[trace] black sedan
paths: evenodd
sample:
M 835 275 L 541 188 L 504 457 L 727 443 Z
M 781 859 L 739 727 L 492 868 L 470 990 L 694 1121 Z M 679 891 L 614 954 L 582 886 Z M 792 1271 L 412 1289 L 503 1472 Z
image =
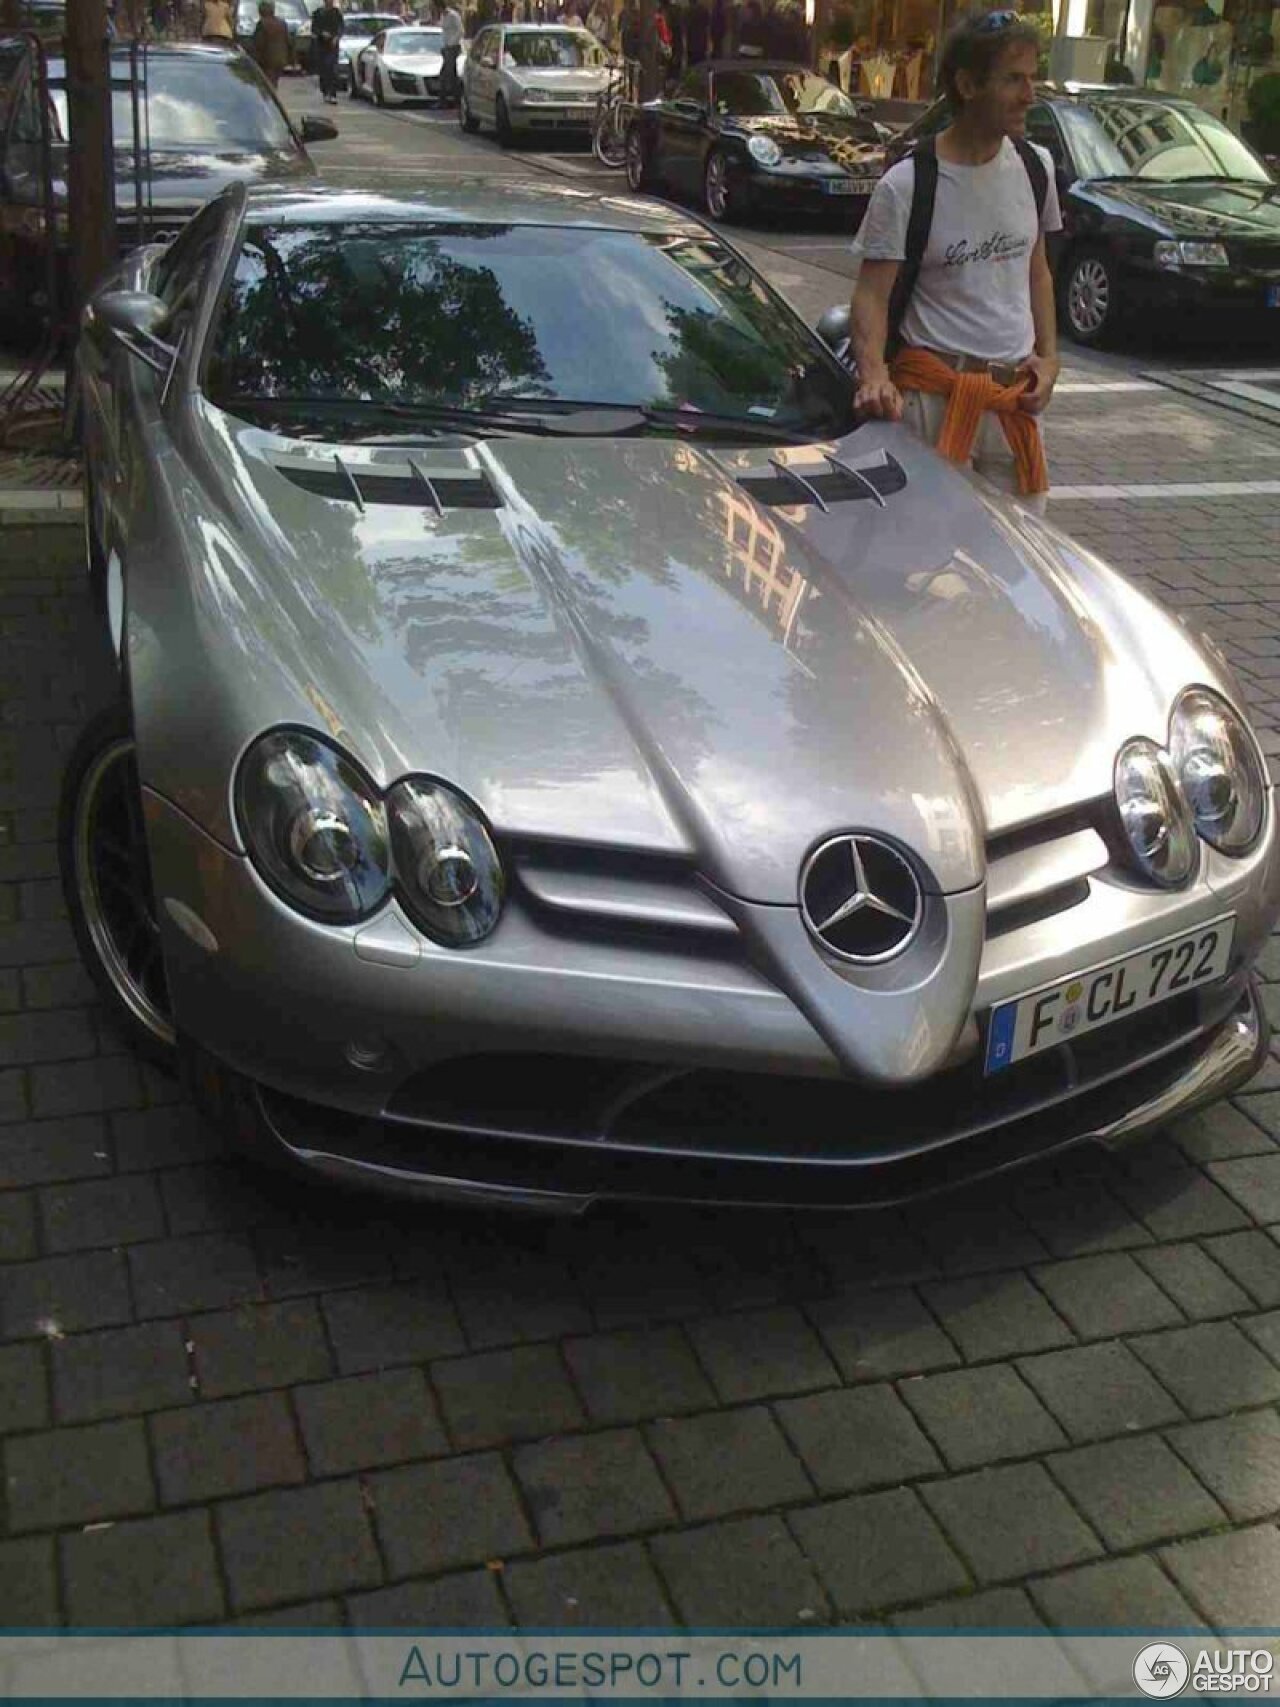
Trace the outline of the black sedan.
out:
M 1187 99 L 1129 88 L 1074 89 L 1045 85 L 1028 117 L 1028 137 L 1049 151 L 1056 166 L 1065 229 L 1052 251 L 1060 305 L 1070 334 L 1081 344 L 1101 344 L 1118 335 L 1134 316 L 1172 311 L 1203 323 L 1208 316 L 1240 328 L 1243 319 L 1273 324 L 1280 339 L 1280 189 L 1265 164 L 1231 129 Z M 946 124 L 946 101 L 938 101 L 890 147 L 891 160 Z
M 707 62 L 688 71 L 671 97 L 645 104 L 628 132 L 627 173 L 632 189 L 668 189 L 699 198 L 710 218 L 729 221 L 765 207 L 813 212 L 843 207 L 859 217 L 885 165 L 883 133 L 838 87 L 799 64 L 740 60 Z
M 150 47 L 140 61 L 139 117 L 144 143 L 141 160 L 135 158 L 133 98 L 128 47 L 114 49 L 111 64 L 117 227 L 121 250 L 171 237 L 191 213 L 231 182 L 253 183 L 314 176 L 315 169 L 303 144 L 337 136 L 337 126 L 322 118 L 304 118 L 297 133 L 256 65 L 235 47 L 198 44 L 167 44 Z M 45 202 L 38 75 L 34 54 L 21 38 L 0 39 L 0 324 L 6 333 L 31 338 L 47 318 Z M 62 268 L 68 243 L 67 213 L 68 123 L 65 62 L 50 55 L 48 100 L 54 203 L 54 251 Z

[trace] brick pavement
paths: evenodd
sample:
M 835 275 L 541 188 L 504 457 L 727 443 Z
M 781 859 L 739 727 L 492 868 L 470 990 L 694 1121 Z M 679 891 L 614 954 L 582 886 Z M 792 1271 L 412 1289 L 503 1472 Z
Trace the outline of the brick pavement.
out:
M 53 841 L 58 762 L 99 685 L 80 577 L 78 530 L 0 521 L 0 1606 L 12 1624 L 796 1625 L 853 1622 L 1030 1625 L 1280 1624 L 1280 1055 L 1245 1094 L 1120 1159 L 1088 1154 L 907 1213 L 791 1218 L 669 1211 L 604 1215 L 580 1225 L 387 1206 L 240 1169 L 167 1081 L 126 1054 L 96 1010 L 60 906 Z M 1054 516 L 1221 640 L 1268 731 L 1280 726 L 1280 540 L 1274 499 L 1062 502 Z M 1051 427 L 1056 475 L 1064 482 L 1269 478 L 1277 469 L 1275 437 L 1158 393 L 1063 396 Z M 1280 1017 L 1280 941 L 1265 957 L 1269 1007 Z

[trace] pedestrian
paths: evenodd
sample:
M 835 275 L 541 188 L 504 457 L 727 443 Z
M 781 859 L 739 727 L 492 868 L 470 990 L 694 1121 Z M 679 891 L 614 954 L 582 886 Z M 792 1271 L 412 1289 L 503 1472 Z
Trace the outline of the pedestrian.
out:
M 333 0 L 328 0 L 312 14 L 312 43 L 319 79 L 320 92 L 326 104 L 338 104 L 338 79 L 339 45 L 344 29 L 344 16 Z
M 438 17 L 442 44 L 441 105 L 457 105 L 459 90 L 459 80 L 457 68 L 463 40 L 463 24 L 461 16 L 451 0 L 439 10 Z
M 686 42 L 688 62 L 691 67 L 699 65 L 708 58 L 711 26 L 711 14 L 706 0 L 691 0 L 686 21 Z
M 608 50 L 612 34 L 612 19 L 607 0 L 592 0 L 586 19 L 586 27 L 603 49 Z
M 1062 227 L 1052 160 L 1025 137 L 1027 113 L 1035 98 L 1039 39 L 1036 27 L 1009 10 L 962 19 L 943 45 L 939 74 L 953 114 L 951 125 L 888 171 L 876 187 L 854 247 L 862 261 L 850 311 L 857 370 L 856 409 L 866 417 L 903 421 L 945 456 L 1041 507 L 1049 480 L 1039 423 L 1059 375 L 1054 294 L 1044 237 Z
M 291 45 L 287 26 L 275 13 L 274 0 L 259 0 L 259 18 L 251 39 L 250 52 L 273 87 L 277 86 L 281 74 L 291 61 Z
M 235 27 L 234 13 L 231 0 L 204 0 L 201 28 L 202 39 L 209 41 L 234 41 Z

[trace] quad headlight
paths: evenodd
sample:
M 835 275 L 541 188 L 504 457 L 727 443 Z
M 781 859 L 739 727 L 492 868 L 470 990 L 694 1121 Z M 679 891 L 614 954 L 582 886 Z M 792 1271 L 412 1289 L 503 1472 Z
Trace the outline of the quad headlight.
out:
M 1176 888 L 1187 882 L 1196 870 L 1198 838 L 1229 855 L 1244 855 L 1261 835 L 1266 810 L 1267 778 L 1262 757 L 1245 723 L 1225 699 L 1208 688 L 1193 687 L 1181 694 L 1173 710 L 1167 749 L 1145 738 L 1128 741 L 1116 759 L 1114 781 L 1115 797 L 1121 825 L 1135 864 L 1148 878 L 1164 887 Z
M 1263 823 L 1267 782 L 1260 754 L 1244 722 L 1224 699 L 1206 688 L 1193 688 L 1181 695 L 1172 717 L 1170 749 L 1174 766 L 1200 837 L 1225 853 L 1245 853 L 1257 839 Z
M 1214 241 L 1184 240 L 1161 240 L 1154 245 L 1154 258 L 1158 266 L 1172 270 L 1185 266 L 1208 267 L 1226 267 L 1230 265 L 1230 258 L 1224 244 Z
M 1115 763 L 1115 796 L 1122 826 L 1135 862 L 1144 874 L 1162 887 L 1175 888 L 1187 882 L 1196 868 L 1197 846 L 1193 820 L 1181 791 L 1168 753 L 1146 738 L 1126 742 Z
M 237 774 L 235 793 L 237 820 L 254 867 L 277 894 L 304 914 L 331 923 L 352 923 L 371 915 L 394 892 L 423 932 L 448 947 L 462 947 L 482 940 L 497 925 L 505 895 L 504 870 L 488 829 L 473 806 L 445 784 L 422 778 L 398 782 L 384 798 L 354 762 L 324 739 L 302 730 L 285 729 L 265 734 L 247 751 Z
M 782 149 L 774 138 L 765 134 L 757 134 L 750 137 L 747 144 L 748 152 L 757 163 L 765 167 L 776 167 L 783 158 Z

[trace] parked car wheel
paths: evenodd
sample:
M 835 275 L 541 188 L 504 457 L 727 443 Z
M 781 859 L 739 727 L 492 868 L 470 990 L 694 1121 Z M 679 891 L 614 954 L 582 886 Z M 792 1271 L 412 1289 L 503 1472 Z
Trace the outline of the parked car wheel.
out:
M 82 732 L 65 766 L 59 815 L 59 853 L 64 894 L 80 954 L 109 1012 L 137 1050 L 156 1062 L 173 1066 L 176 1043 L 144 831 L 134 736 L 126 708 L 118 703 L 98 714 Z
M 652 190 L 657 182 L 657 176 L 653 168 L 650 154 L 646 148 L 639 126 L 633 126 L 627 134 L 625 164 L 629 187 L 637 192 Z
M 499 94 L 495 108 L 495 125 L 498 143 L 505 149 L 514 146 L 516 139 L 505 99 Z
M 1115 332 L 1121 318 L 1119 282 L 1114 264 L 1101 250 L 1083 247 L 1069 256 L 1064 273 L 1064 302 L 1067 325 L 1073 340 L 1084 345 L 1102 345 Z
M 707 160 L 704 172 L 704 207 L 709 217 L 716 222 L 732 221 L 741 217 L 746 212 L 742 195 L 732 185 L 728 157 L 718 148 L 712 150 Z
M 459 95 L 458 115 L 460 124 L 463 130 L 469 134 L 475 134 L 480 128 L 480 121 L 471 113 L 464 88 L 460 90 Z

